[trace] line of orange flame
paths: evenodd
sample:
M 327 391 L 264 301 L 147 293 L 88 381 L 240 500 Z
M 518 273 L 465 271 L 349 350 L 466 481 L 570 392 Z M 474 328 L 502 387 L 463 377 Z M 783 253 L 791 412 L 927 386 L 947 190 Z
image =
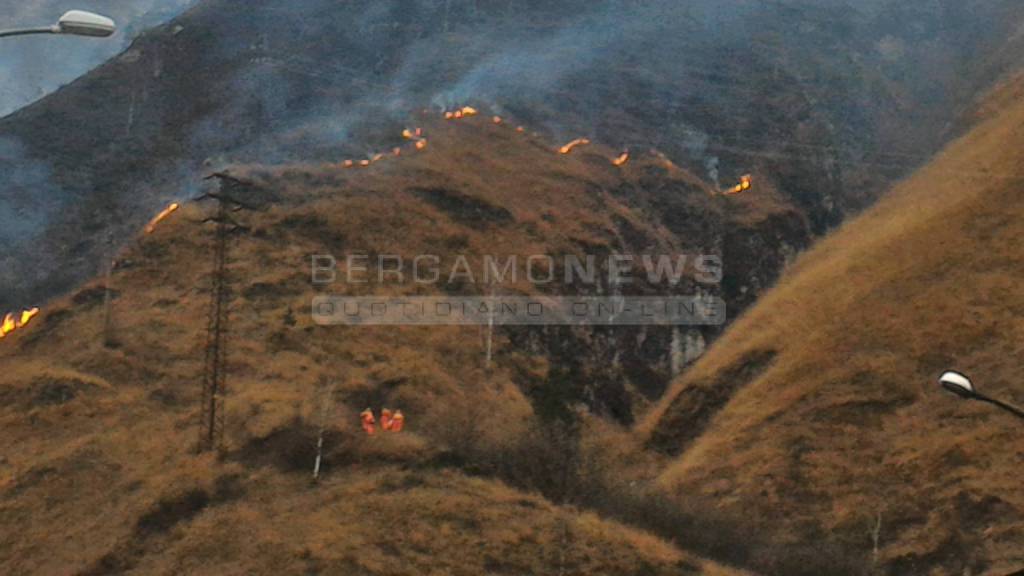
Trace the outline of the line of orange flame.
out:
M 157 225 L 180 208 L 179 203 L 172 203 L 153 218 L 148 224 L 145 229 L 145 234 L 151 234 L 155 229 Z
M 362 167 L 367 167 L 386 158 L 388 153 L 376 153 L 365 159 L 359 160 L 347 159 L 341 162 L 341 166 L 345 168 Z M 407 128 L 402 131 L 402 137 L 407 140 L 411 140 L 415 141 L 415 148 L 420 151 L 426 147 L 426 140 L 423 136 L 423 128 L 417 128 L 413 129 Z M 402 148 L 397 146 L 390 149 L 390 154 L 394 156 L 402 156 Z
M 402 130 L 402 137 L 407 140 L 413 140 L 416 150 L 424 150 L 427 146 L 427 140 L 423 136 L 423 128 L 407 129 Z M 458 119 L 478 115 L 478 110 L 470 106 L 465 106 L 457 110 L 444 112 L 444 117 L 449 120 Z M 722 195 L 734 195 L 750 189 L 752 185 L 752 176 L 748 174 L 741 177 L 741 182 L 735 187 L 722 191 Z M 348 169 L 355 166 L 366 167 L 384 158 L 384 154 L 376 154 L 370 158 L 358 161 L 346 160 L 341 164 Z M 592 144 L 588 138 L 578 138 L 562 146 L 558 150 L 560 154 L 566 155 L 572 152 L 577 147 Z M 621 155 L 610 160 L 614 166 L 621 167 L 627 164 L 631 158 L 630 151 L 624 151 Z M 506 119 L 494 114 L 491 121 L 496 125 L 504 124 Z M 396 147 L 392 149 L 393 156 L 400 156 L 402 152 L 401 147 Z M 519 125 L 515 128 L 517 132 L 522 133 L 526 131 L 524 126 Z M 671 162 L 661 153 L 657 154 L 670 166 Z
M 459 119 L 466 117 L 474 116 L 478 114 L 478 110 L 469 106 L 465 106 L 460 109 L 452 111 L 448 111 L 444 113 L 444 117 L 449 120 Z
M 562 154 L 568 154 L 575 148 L 582 145 L 586 145 L 590 144 L 590 140 L 586 138 L 579 138 L 572 141 L 561 147 L 558 151 Z
M 31 308 L 33 309 L 22 311 L 17 319 L 12 313 L 6 314 L 0 326 L 0 340 L 9 334 L 28 325 L 31 320 L 40 313 L 39 308 Z
M 427 146 L 427 140 L 423 136 L 423 132 L 422 128 L 417 128 L 413 129 L 407 128 L 402 131 L 402 137 L 407 140 L 414 140 L 416 150 L 424 150 Z M 458 119 L 474 116 L 480 112 L 477 109 L 470 106 L 464 106 L 456 110 L 444 112 L 444 117 L 449 120 Z M 376 154 L 370 158 L 358 161 L 349 159 L 343 161 L 341 165 L 346 168 L 351 168 L 356 166 L 367 167 L 374 163 L 384 158 L 384 154 Z M 401 150 L 398 146 L 392 149 L 393 156 L 401 156 Z M 494 116 L 492 120 L 496 124 L 502 123 L 502 119 L 498 116 Z M 520 127 L 518 129 L 521 133 L 524 129 Z

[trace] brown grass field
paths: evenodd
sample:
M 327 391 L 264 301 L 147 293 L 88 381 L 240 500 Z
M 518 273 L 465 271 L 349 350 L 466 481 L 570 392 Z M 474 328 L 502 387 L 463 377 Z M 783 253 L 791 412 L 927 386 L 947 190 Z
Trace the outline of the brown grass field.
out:
M 872 550 L 871 533 L 881 515 L 878 562 L 887 574 L 1006 574 L 1024 567 L 1024 485 L 1020 484 L 1024 428 L 1010 416 L 979 403 L 964 403 L 939 389 L 936 378 L 943 370 L 955 368 L 970 374 L 984 391 L 1008 401 L 1024 404 L 1022 304 L 1024 300 L 1024 163 L 1019 152 L 1024 141 L 1024 112 L 1019 81 L 1006 83 L 976 108 L 981 123 L 876 205 L 804 254 L 775 287 L 733 325 L 700 362 L 676 384 L 638 428 L 646 442 L 670 456 L 658 483 L 677 494 L 699 493 L 772 516 L 797 539 L 817 530 L 840 536 L 853 548 Z

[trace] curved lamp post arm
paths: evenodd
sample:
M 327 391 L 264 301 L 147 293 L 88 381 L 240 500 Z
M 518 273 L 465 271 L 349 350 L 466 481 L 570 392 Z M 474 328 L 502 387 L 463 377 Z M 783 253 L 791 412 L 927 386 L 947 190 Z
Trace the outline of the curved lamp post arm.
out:
M 8 30 L 0 31 L 0 37 L 27 35 L 36 34 L 60 34 L 60 29 L 54 25 L 49 27 L 33 28 L 26 29 Z
M 994 405 L 1004 410 L 1013 414 L 1019 418 L 1024 419 L 1024 410 L 1002 401 L 980 394 L 975 393 L 974 399 Z
M 968 376 L 962 373 L 952 370 L 943 373 L 939 379 L 940 385 L 948 391 L 965 400 L 975 400 L 991 404 L 1024 420 L 1024 410 L 1008 403 L 990 397 L 978 392 Z

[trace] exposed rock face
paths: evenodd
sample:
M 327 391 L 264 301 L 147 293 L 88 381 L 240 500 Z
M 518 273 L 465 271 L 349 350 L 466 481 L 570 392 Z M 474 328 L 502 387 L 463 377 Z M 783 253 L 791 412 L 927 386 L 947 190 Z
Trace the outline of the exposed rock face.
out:
M 722 288 L 724 296 L 732 306 L 730 313 L 733 317 L 755 301 L 761 293 L 775 283 L 782 271 L 810 242 L 809 230 L 805 221 L 795 212 L 770 216 L 764 221 L 748 226 L 738 226 L 727 231 L 723 238 L 723 258 L 726 265 Z
M 669 382 L 703 354 L 707 346 L 722 333 L 722 326 L 638 327 L 526 330 L 508 330 L 514 345 L 534 350 L 546 356 L 564 372 L 562 382 L 523 384 L 527 388 L 557 389 L 561 391 L 560 404 L 582 402 L 595 411 L 627 423 L 631 421 L 638 402 L 650 402 L 661 396 Z M 794 210 L 771 214 L 756 222 L 737 222 L 733 216 L 704 208 L 688 206 L 688 213 L 699 216 L 681 219 L 676 197 L 635 189 L 632 200 L 645 197 L 652 203 L 644 208 L 665 215 L 665 228 L 678 235 L 674 239 L 684 244 L 691 241 L 723 260 L 721 284 L 702 284 L 689 278 L 671 291 L 680 295 L 718 297 L 726 301 L 727 319 L 735 318 L 765 290 L 771 287 L 787 264 L 812 241 L 812 234 L 805 220 Z M 606 287 L 608 294 L 664 294 L 665 286 L 640 284 L 626 288 Z M 659 210 L 657 202 L 671 198 L 669 206 Z M 630 245 L 613 244 L 615 250 L 622 250 Z M 629 227 L 625 225 L 618 233 L 628 235 Z M 659 190 L 652 179 L 652 190 Z

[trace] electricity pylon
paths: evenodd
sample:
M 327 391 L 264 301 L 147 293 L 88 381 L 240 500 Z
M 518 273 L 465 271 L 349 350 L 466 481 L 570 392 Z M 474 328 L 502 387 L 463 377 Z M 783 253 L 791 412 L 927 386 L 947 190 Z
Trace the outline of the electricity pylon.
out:
M 207 178 L 219 179 L 220 191 L 205 194 L 199 200 L 209 198 L 218 201 L 216 215 L 204 221 L 216 224 L 214 244 L 212 284 L 208 315 L 201 403 L 199 451 L 208 451 L 223 448 L 224 420 L 224 400 L 226 392 L 227 368 L 227 350 L 230 314 L 230 291 L 228 265 L 229 236 L 233 233 L 248 230 L 230 217 L 230 213 L 252 208 L 238 199 L 236 193 L 250 184 L 227 175 L 218 173 Z

